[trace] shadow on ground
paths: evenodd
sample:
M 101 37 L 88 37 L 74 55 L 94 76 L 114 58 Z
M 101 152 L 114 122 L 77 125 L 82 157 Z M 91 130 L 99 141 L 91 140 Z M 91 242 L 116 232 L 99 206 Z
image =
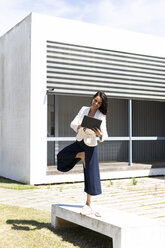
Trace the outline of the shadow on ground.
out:
M 39 222 L 37 221 L 32 220 L 14 219 L 10 219 L 5 222 L 9 225 L 11 225 L 11 229 L 12 229 L 16 231 L 32 231 L 44 229 L 48 229 L 55 234 L 61 237 L 63 241 L 71 243 L 75 246 L 77 247 L 84 248 L 113 248 L 112 243 L 112 239 L 83 227 L 79 226 L 74 227 L 70 228 L 64 228 L 54 229 L 51 225 L 50 223 Z

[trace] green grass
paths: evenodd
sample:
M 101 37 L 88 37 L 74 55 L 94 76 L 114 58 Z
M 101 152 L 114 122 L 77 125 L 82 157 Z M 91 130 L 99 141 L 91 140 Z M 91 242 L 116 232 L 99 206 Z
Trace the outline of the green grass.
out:
M 113 186 L 114 184 L 115 183 L 111 180 L 109 180 L 109 186 Z
M 137 181 L 135 177 L 133 177 L 132 180 L 133 185 L 136 185 L 137 183 Z
M 32 185 L 25 184 L 12 180 L 2 177 L 0 177 L 0 188 L 12 189 L 17 190 L 22 190 L 31 189 L 35 189 L 39 188 L 39 187 Z
M 23 208 L 4 205 L 0 205 L 0 247 L 19 248 L 74 248 L 72 247 L 81 248 L 112 248 L 111 239 L 105 236 L 89 230 L 78 226 L 73 228 L 64 228 L 55 230 L 51 227 L 50 220 L 50 213 L 30 208 Z

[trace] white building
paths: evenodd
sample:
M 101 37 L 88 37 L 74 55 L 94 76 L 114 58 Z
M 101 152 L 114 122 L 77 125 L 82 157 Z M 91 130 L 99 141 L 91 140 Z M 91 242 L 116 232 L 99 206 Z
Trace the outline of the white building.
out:
M 28 183 L 35 184 L 66 181 L 76 181 L 83 180 L 83 174 L 79 170 L 72 173 L 63 174 L 56 171 L 56 154 L 60 149 L 74 140 L 75 133 L 70 129 L 69 124 L 82 105 L 89 105 L 91 97 L 97 90 L 104 90 L 109 98 L 109 113 L 107 117 L 107 125 L 110 139 L 99 146 L 100 162 L 104 162 L 104 167 L 101 171 L 101 178 L 124 177 L 155 175 L 165 175 L 165 61 L 164 38 L 113 29 L 106 27 L 36 14 L 32 13 L 0 38 L 0 153 L 0 175 L 9 178 Z M 112 164 L 121 165 L 116 172 Z

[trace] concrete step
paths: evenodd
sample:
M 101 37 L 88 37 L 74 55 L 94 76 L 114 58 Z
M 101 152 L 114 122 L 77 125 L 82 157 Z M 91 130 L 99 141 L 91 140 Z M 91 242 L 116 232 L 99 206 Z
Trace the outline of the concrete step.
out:
M 159 161 L 157 162 L 136 163 L 133 163 L 132 166 L 129 166 L 127 162 L 115 162 L 101 163 L 101 161 L 99 165 L 100 167 L 100 172 L 115 171 L 124 171 L 141 170 L 145 170 L 157 168 L 165 168 L 165 161 Z M 48 165 L 47 168 L 47 175 L 57 175 L 62 173 L 58 171 L 57 170 L 57 166 L 55 165 Z M 80 163 L 76 165 L 71 171 L 67 172 L 68 173 L 72 174 L 77 173 L 83 173 L 83 165 Z

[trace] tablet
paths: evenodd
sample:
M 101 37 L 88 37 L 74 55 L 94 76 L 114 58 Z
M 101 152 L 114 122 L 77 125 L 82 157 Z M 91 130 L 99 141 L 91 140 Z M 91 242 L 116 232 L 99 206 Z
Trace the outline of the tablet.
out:
M 85 115 L 82 121 L 81 126 L 84 127 L 91 129 L 95 127 L 99 128 L 100 130 L 100 127 L 102 120 L 94 118 L 95 117 L 92 117 Z

